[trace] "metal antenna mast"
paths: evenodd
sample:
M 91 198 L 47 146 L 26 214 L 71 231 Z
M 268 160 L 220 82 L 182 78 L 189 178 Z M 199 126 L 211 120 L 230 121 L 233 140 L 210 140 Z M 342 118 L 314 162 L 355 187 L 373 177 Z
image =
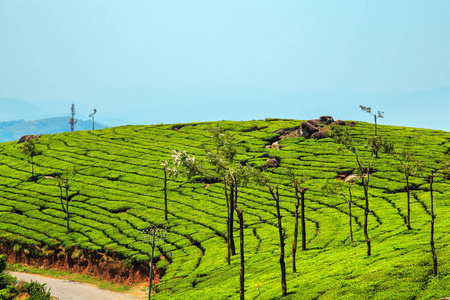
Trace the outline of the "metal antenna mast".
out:
M 71 119 L 69 121 L 71 132 L 73 132 L 74 128 L 74 126 L 77 121 L 74 117 L 76 113 L 76 111 L 73 103 L 71 106 Z
M 141 243 L 151 243 L 152 250 L 151 259 L 150 273 L 149 292 L 148 300 L 152 299 L 151 298 L 152 284 L 153 266 L 153 262 L 154 250 L 157 243 L 162 240 L 167 240 L 168 231 L 167 227 L 162 228 L 158 228 L 157 226 L 153 224 L 153 225 L 145 229 L 139 230 L 139 234 L 140 233 L 145 235 L 139 237 L 139 239 L 142 239 Z
M 94 115 L 95 115 L 97 111 L 94 107 L 93 113 L 92 113 L 88 116 L 92 118 L 92 127 L 94 131 Z

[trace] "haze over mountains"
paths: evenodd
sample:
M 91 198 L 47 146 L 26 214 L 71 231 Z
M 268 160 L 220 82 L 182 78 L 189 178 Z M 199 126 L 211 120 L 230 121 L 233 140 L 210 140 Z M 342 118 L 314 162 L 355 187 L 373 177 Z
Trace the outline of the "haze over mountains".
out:
M 169 90 L 153 88 L 138 88 L 131 90 L 117 90 L 111 91 L 105 95 L 110 100 L 108 106 L 99 107 L 95 105 L 95 99 L 79 100 L 75 105 L 78 119 L 87 119 L 93 108 L 97 108 L 99 112 L 95 117 L 99 122 L 113 126 L 136 124 L 182 123 L 221 120 L 244 120 L 273 118 L 308 119 L 314 116 L 329 114 L 341 119 L 373 122 L 373 117 L 360 110 L 359 105 L 371 106 L 374 111 L 384 111 L 385 119 L 378 121 L 382 124 L 434 129 L 450 131 L 450 119 L 447 114 L 450 109 L 450 85 L 403 95 L 369 95 L 351 92 L 301 91 L 285 91 L 254 89 L 189 89 Z M 19 120 L 33 120 L 54 117 L 69 117 L 71 101 L 51 101 L 35 103 L 31 101 L 4 98 L 0 98 L 0 121 Z M 156 105 L 154 99 L 161 99 Z
M 59 117 L 55 118 L 50 118 L 31 121 L 17 120 L 0 122 L 0 142 L 5 142 L 18 140 L 21 136 L 31 134 L 39 135 L 40 134 L 52 134 L 70 131 L 69 118 L 67 117 Z M 75 124 L 74 131 L 88 130 L 92 130 L 92 121 L 88 120 L 77 120 L 77 123 Z M 94 124 L 94 129 L 101 129 L 106 128 L 109 126 L 96 122 Z

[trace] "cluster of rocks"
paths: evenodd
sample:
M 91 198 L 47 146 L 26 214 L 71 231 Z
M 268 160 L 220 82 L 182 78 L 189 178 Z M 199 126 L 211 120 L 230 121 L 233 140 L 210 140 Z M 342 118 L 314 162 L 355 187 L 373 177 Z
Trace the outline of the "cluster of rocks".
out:
M 301 135 L 306 138 L 311 138 L 318 139 L 327 138 L 328 136 L 327 131 L 334 125 L 339 125 L 343 126 L 347 125 L 345 121 L 339 120 L 334 121 L 334 117 L 327 115 L 321 117 L 318 119 L 312 119 L 305 122 L 302 122 L 300 127 L 301 129 Z M 354 123 L 350 123 L 349 126 L 354 126 Z
M 302 136 L 308 139 L 310 138 L 317 139 L 328 138 L 328 130 L 334 125 L 349 126 L 353 127 L 355 126 L 354 122 L 347 123 L 341 120 L 334 120 L 333 116 L 325 115 L 317 119 L 313 119 L 302 122 L 299 127 L 281 129 L 275 132 L 275 133 L 279 135 L 278 140 L 281 140 L 285 138 L 294 138 Z M 279 150 L 280 148 L 278 141 L 276 141 L 271 144 L 267 145 L 266 144 L 266 148 L 273 148 Z

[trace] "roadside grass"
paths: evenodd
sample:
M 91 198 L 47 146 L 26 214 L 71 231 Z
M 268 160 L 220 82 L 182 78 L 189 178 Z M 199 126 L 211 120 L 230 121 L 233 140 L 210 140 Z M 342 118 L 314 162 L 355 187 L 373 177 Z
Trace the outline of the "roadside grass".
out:
M 15 264 L 7 266 L 9 271 L 17 272 L 21 272 L 39 275 L 60 279 L 75 281 L 94 285 L 100 288 L 116 292 L 120 292 L 127 293 L 137 285 L 126 285 L 113 283 L 88 275 L 84 275 L 65 271 L 61 271 L 49 269 L 33 267 L 22 264 Z

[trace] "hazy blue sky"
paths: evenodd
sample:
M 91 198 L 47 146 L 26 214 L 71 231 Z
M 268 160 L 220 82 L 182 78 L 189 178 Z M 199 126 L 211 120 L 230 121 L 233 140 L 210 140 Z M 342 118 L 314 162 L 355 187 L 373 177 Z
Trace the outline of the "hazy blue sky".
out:
M 370 117 L 359 110 L 361 104 L 385 111 L 386 118 L 381 123 L 450 130 L 450 5 L 450 1 L 317 1 L 172 1 L 168 0 L 152 1 L 41 1 L 0 0 L 0 97 L 5 101 L 23 101 L 33 104 L 44 115 L 66 116 L 73 101 L 78 109 L 78 118 L 86 119 L 93 107 L 98 109 L 97 120 L 113 123 L 112 118 L 141 124 L 169 123 L 226 119 L 243 120 L 273 117 L 308 119 L 331 113 L 335 118 L 372 121 Z

